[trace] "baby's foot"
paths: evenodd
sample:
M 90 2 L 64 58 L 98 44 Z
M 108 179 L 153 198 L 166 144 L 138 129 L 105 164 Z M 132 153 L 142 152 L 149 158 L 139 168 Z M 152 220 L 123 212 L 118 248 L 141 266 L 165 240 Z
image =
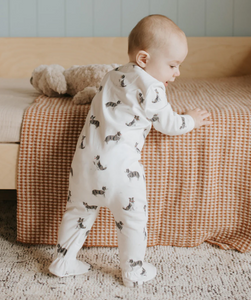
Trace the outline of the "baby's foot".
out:
M 123 272 L 122 270 L 122 276 L 123 282 L 126 287 L 134 287 L 142 285 L 143 283 L 152 279 L 156 276 L 156 268 L 152 264 L 144 262 L 143 267 L 136 271 L 130 272 Z
M 53 274 L 59 277 L 63 277 L 76 275 L 80 275 L 86 273 L 90 270 L 91 266 L 89 264 L 85 263 L 82 262 L 76 259 L 72 260 L 66 260 L 63 258 L 56 258 L 49 267 L 49 271 Z

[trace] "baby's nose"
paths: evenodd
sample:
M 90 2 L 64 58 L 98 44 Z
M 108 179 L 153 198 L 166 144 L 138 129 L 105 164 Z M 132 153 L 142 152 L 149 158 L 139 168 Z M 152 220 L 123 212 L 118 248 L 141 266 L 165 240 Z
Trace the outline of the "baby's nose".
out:
M 179 68 L 176 68 L 176 70 L 174 76 L 177 76 L 175 77 L 180 76 L 180 72 Z

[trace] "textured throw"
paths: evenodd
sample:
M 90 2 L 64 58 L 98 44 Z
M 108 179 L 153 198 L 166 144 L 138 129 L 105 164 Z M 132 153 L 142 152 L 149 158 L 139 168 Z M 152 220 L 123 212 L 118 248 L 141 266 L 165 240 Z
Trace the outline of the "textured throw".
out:
M 209 79 L 180 79 L 168 87 L 167 96 L 174 110 L 178 113 L 197 107 L 210 111 L 212 115 L 213 125 L 194 130 L 186 135 L 170 137 L 157 132 L 153 128 L 148 136 L 142 152 L 142 162 L 145 167 L 149 208 L 148 237 L 148 246 L 159 245 L 169 245 L 187 247 L 197 246 L 204 241 L 219 245 L 223 250 L 233 248 L 243 252 L 251 251 L 251 136 L 251 76 L 237 78 Z M 70 167 L 77 140 L 89 109 L 89 105 L 77 106 L 71 103 L 71 98 L 48 98 L 41 95 L 26 112 L 23 124 L 20 149 L 18 176 L 17 238 L 19 242 L 30 243 L 56 244 L 58 228 L 60 224 L 67 200 Z M 116 230 L 113 217 L 107 209 L 103 208 L 86 241 L 85 246 L 117 246 Z

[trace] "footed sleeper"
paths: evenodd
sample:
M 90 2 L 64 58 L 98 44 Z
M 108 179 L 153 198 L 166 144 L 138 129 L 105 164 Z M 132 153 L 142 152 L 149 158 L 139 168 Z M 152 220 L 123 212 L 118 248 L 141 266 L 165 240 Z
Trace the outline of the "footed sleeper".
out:
M 109 208 L 114 217 L 117 229 L 120 264 L 122 271 L 123 282 L 127 286 L 135 286 L 153 278 L 156 274 L 155 267 L 143 261 L 147 244 L 147 201 L 145 176 L 143 167 L 140 163 L 141 153 L 146 137 L 153 125 L 155 129 L 165 134 L 174 135 L 183 134 L 192 130 L 194 126 L 194 120 L 188 115 L 177 115 L 172 109 L 166 98 L 165 86 L 132 62 L 108 72 L 104 78 L 98 93 L 94 98 L 83 129 L 80 135 L 72 163 L 69 181 L 69 191 L 67 204 L 58 235 L 58 244 L 56 250 L 56 257 L 49 269 L 54 274 L 58 276 L 64 276 L 82 274 L 88 271 L 89 265 L 76 260 L 77 253 L 83 245 L 102 206 Z

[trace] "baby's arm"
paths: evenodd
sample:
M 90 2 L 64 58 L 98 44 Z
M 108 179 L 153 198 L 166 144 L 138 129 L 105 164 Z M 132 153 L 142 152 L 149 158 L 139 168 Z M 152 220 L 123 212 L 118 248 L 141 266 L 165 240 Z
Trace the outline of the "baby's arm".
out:
M 153 125 L 156 130 L 168 135 L 180 135 L 189 132 L 193 129 L 198 128 L 203 125 L 208 125 L 213 122 L 204 120 L 211 115 L 204 110 L 196 109 L 188 111 L 185 115 L 180 115 L 173 111 L 171 105 L 167 101 L 166 95 L 164 87 L 160 86 L 153 86 L 149 88 L 146 97 L 145 110 L 148 120 L 151 120 Z

